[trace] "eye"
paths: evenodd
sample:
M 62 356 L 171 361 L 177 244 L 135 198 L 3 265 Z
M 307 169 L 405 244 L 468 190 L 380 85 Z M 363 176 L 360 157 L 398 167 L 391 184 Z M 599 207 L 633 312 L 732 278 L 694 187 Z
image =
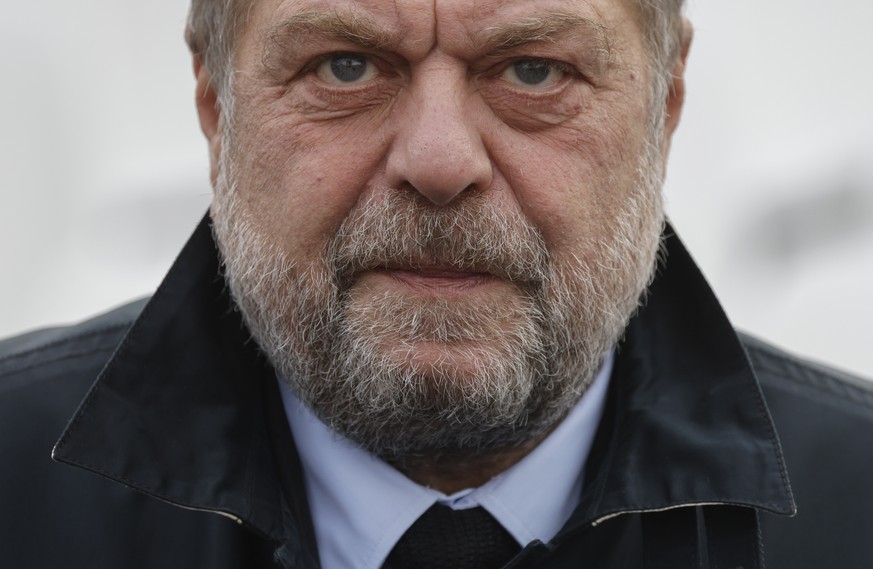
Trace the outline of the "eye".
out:
M 317 67 L 315 71 L 317 76 L 324 81 L 333 84 L 354 84 L 369 81 L 378 75 L 378 68 L 364 55 L 352 53 L 336 53 L 325 58 Z
M 555 84 L 567 75 L 568 71 L 565 66 L 556 62 L 542 59 L 521 59 L 514 62 L 503 71 L 501 77 L 511 84 L 525 88 L 545 89 Z

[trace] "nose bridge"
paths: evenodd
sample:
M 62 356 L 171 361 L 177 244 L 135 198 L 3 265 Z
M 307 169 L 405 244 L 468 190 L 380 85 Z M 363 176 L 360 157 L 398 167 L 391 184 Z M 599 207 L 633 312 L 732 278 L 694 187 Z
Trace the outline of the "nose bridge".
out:
M 388 158 L 386 175 L 392 188 L 408 184 L 437 205 L 445 205 L 468 188 L 485 188 L 491 183 L 491 163 L 481 137 L 465 75 L 448 66 L 439 66 L 425 71 L 413 78 L 407 100 L 398 118 L 396 136 Z

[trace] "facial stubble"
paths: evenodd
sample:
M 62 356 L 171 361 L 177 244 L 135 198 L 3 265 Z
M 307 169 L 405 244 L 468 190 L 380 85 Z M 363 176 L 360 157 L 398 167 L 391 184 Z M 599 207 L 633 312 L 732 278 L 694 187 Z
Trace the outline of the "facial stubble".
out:
M 257 224 L 241 199 L 231 157 L 223 154 L 212 214 L 229 288 L 256 342 L 291 388 L 329 427 L 386 460 L 399 465 L 444 457 L 480 456 L 514 449 L 543 435 L 582 397 L 603 359 L 619 339 L 650 279 L 662 223 L 656 155 L 652 147 L 640 158 L 636 185 L 608 227 L 575 254 L 553 257 L 541 233 L 520 212 L 503 210 L 486 192 L 468 191 L 447 206 L 437 207 L 410 189 L 381 188 L 364 194 L 314 261 L 296 261 Z M 414 268 L 436 266 L 490 275 L 507 284 L 503 294 L 463 296 L 418 295 L 394 289 L 375 291 L 359 284 L 362 273 L 395 266 Z

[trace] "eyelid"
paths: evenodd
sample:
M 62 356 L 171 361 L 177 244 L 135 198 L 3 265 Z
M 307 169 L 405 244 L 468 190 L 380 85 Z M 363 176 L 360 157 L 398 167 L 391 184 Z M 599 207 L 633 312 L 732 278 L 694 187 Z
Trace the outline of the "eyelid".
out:
M 518 63 L 527 61 L 547 64 L 550 68 L 563 74 L 563 76 L 541 90 L 546 90 L 560 83 L 569 77 L 588 80 L 574 65 L 565 62 L 544 57 L 524 56 L 520 56 L 508 60 L 502 63 L 494 75 L 501 78 Z M 507 81 L 511 85 L 516 88 L 533 92 L 537 91 L 537 85 L 529 85 L 517 84 Z
M 554 68 L 571 75 L 581 75 L 574 65 L 566 62 L 545 57 L 519 57 L 512 60 L 512 65 L 521 61 L 533 61 L 546 63 Z
M 326 50 L 319 55 L 315 55 L 299 70 L 298 75 L 313 75 L 321 64 L 338 55 L 358 56 L 365 59 L 377 71 L 377 77 L 390 77 L 404 75 L 409 71 L 405 69 L 403 61 L 389 53 L 375 53 L 366 49 L 334 49 Z M 356 83 L 350 83 L 345 86 L 351 88 Z M 368 82 L 363 82 L 356 85 L 362 85 Z

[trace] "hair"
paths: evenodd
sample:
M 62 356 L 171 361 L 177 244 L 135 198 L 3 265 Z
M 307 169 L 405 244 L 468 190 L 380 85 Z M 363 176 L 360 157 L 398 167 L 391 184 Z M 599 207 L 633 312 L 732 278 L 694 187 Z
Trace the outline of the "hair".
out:
M 681 54 L 683 39 L 682 11 L 686 0 L 634 0 L 638 7 L 640 19 L 648 52 L 649 64 L 653 72 L 649 82 L 649 108 L 650 132 L 659 136 L 664 128 L 666 110 L 664 102 L 671 84 L 673 69 Z
M 186 32 L 186 40 L 193 54 L 201 59 L 209 73 L 220 97 L 229 99 L 230 82 L 235 44 L 246 24 L 249 12 L 256 0 L 192 0 Z M 663 111 L 653 105 L 658 101 L 663 101 L 670 84 L 672 69 L 680 54 L 682 39 L 682 10 L 685 0 L 631 0 L 637 4 L 649 55 L 650 65 L 654 72 L 650 82 L 650 100 L 653 106 L 652 120 L 660 124 L 663 120 Z

